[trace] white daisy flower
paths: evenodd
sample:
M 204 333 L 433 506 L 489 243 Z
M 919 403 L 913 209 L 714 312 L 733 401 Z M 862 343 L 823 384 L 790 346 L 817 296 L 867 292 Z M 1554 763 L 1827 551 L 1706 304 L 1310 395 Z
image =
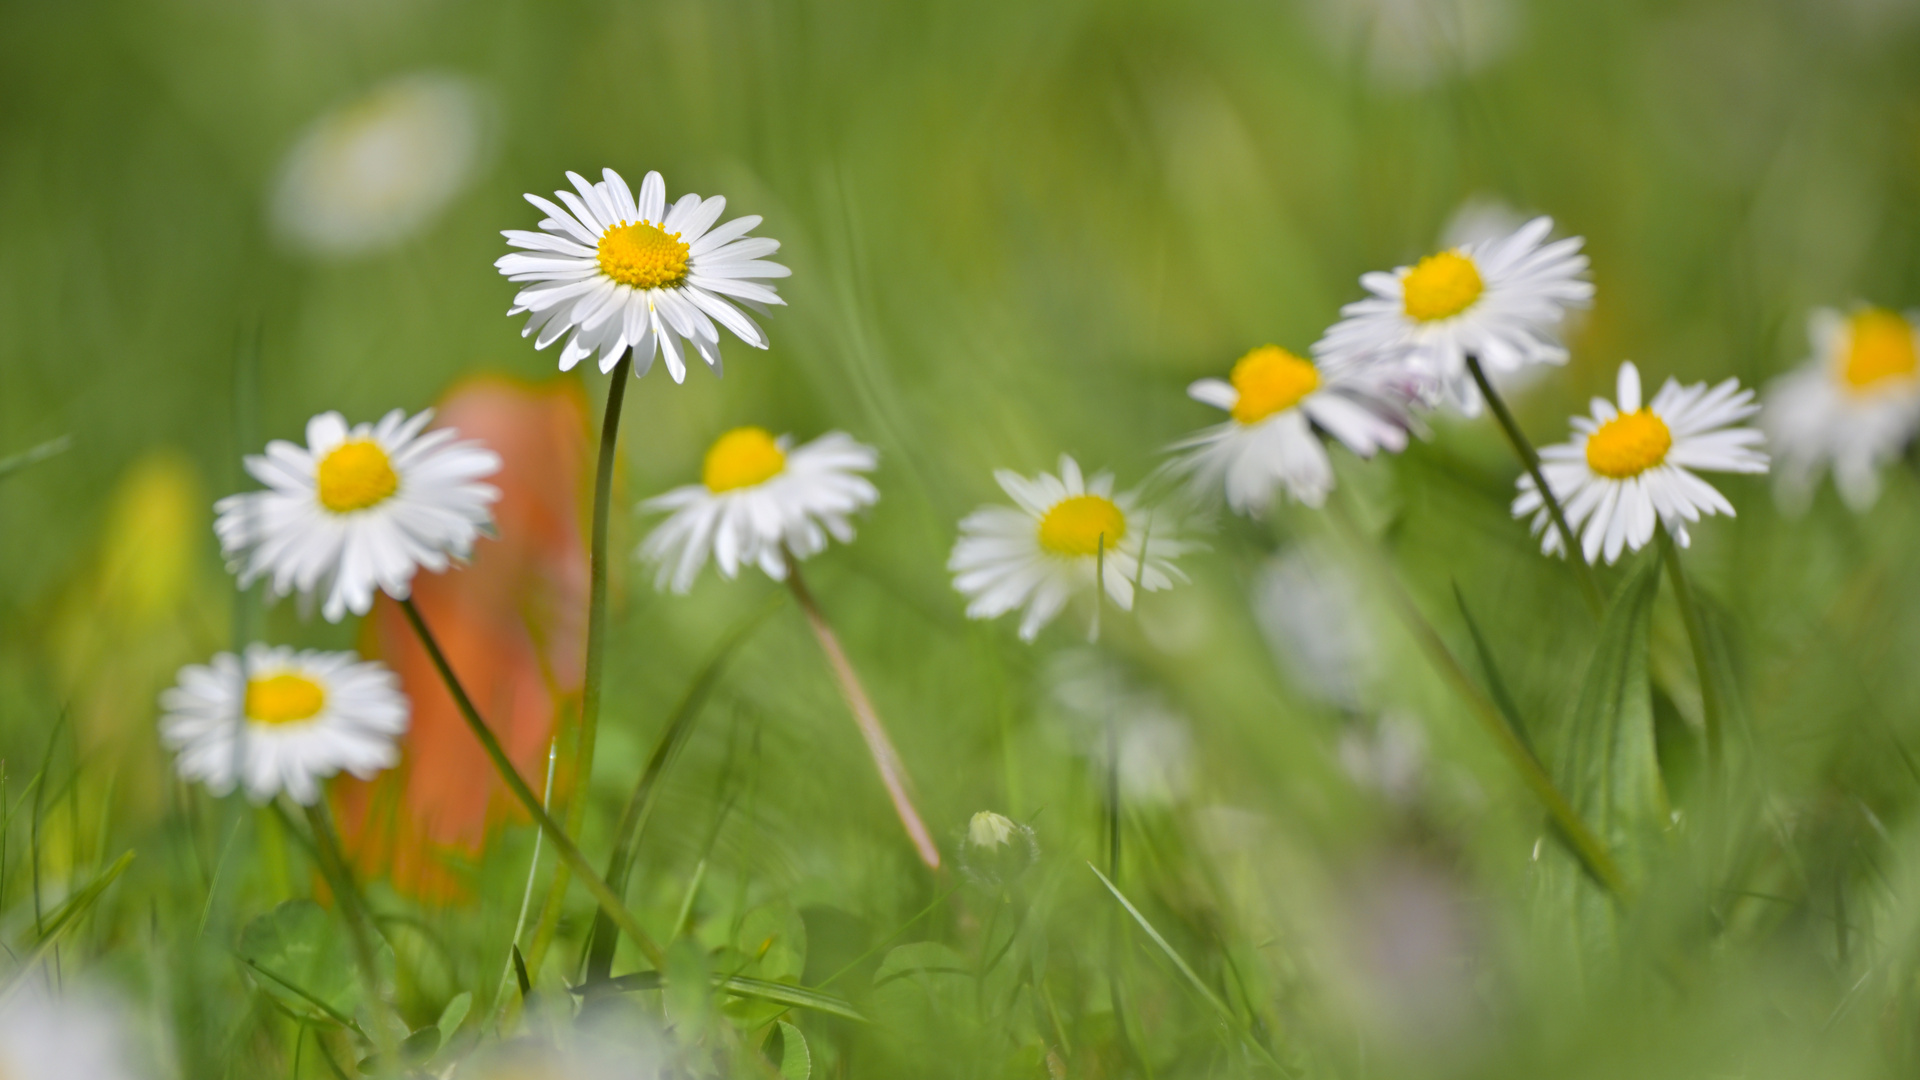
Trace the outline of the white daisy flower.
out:
M 1862 306 L 1847 316 L 1831 309 L 1816 309 L 1809 321 L 1814 354 L 1798 369 L 1773 381 L 1766 390 L 1760 420 L 1781 460 L 1777 475 L 1779 500 L 1790 509 L 1804 509 L 1822 470 L 1830 464 L 1841 496 L 1854 511 L 1868 510 L 1879 496 L 1879 469 L 1899 456 L 1920 427 L 1920 313 L 1906 315 L 1880 308 Z
M 208 665 L 188 665 L 180 670 L 176 686 L 161 693 L 161 740 L 178 754 L 175 767 L 183 779 L 202 782 L 222 796 L 240 784 L 255 802 L 266 802 L 282 791 L 301 805 L 312 805 L 321 797 L 320 781 L 342 770 L 366 780 L 400 760 L 396 740 L 408 727 L 409 705 L 393 672 L 378 662 L 361 661 L 355 653 L 304 651 L 255 644 L 246 649 L 244 660 L 222 652 Z
M 145 1074 L 134 1066 L 138 1054 L 129 1034 L 125 1013 L 112 999 L 69 991 L 57 997 L 45 992 L 29 973 L 21 973 L 26 982 L 0 1005 L 0 1076 L 8 1080 L 132 1080 Z
M 787 577 L 785 551 L 801 561 L 825 550 L 829 537 L 845 544 L 855 538 L 850 516 L 875 504 L 879 492 L 863 474 L 877 468 L 878 451 L 836 431 L 795 448 L 790 435 L 776 438 L 762 428 L 749 426 L 726 431 L 706 452 L 700 484 L 686 485 L 642 503 L 641 510 L 669 512 L 670 516 L 643 541 L 639 557 L 657 568 L 656 587 L 687 593 L 711 554 L 722 576 L 732 580 L 742 566 L 756 565 L 777 582 Z
M 1713 512 L 1734 516 L 1732 504 L 1690 470 L 1764 474 L 1769 458 L 1756 448 L 1765 438 L 1759 430 L 1736 425 L 1759 411 L 1752 394 L 1731 378 L 1710 389 L 1703 382 L 1685 388 L 1670 378 L 1649 405 L 1642 405 L 1638 368 L 1626 361 L 1618 374 L 1618 405 L 1594 398 L 1591 417 L 1574 417 L 1575 438 L 1540 450 L 1542 472 L 1563 508 L 1570 527 L 1581 534 L 1583 555 L 1592 564 L 1603 553 L 1611 565 L 1624 550 L 1640 550 L 1652 537 L 1657 519 L 1682 547 L 1690 543 L 1686 524 Z M 1562 552 L 1563 544 L 1529 475 L 1522 475 L 1512 509 L 1515 517 L 1533 516 L 1532 528 L 1547 553 Z
M 1277 491 L 1283 488 L 1295 499 L 1310 506 L 1319 507 L 1334 483 L 1331 460 L 1314 429 L 1324 430 L 1363 458 L 1382 448 L 1399 452 L 1406 446 L 1407 419 L 1403 401 L 1369 368 L 1346 361 L 1317 365 L 1277 346 L 1268 345 L 1252 350 L 1235 363 L 1228 380 L 1202 379 L 1191 384 L 1187 393 L 1197 401 L 1227 411 L 1232 419 L 1175 444 L 1174 470 L 1189 476 L 1195 488 L 1210 494 L 1223 488 L 1233 511 L 1255 517 L 1265 512 Z
M 1564 363 L 1568 354 L 1554 333 L 1569 308 L 1586 306 L 1593 296 L 1593 285 L 1582 277 L 1589 265 L 1579 236 L 1545 243 L 1554 223 L 1543 215 L 1501 238 L 1466 244 L 1425 257 L 1413 266 L 1362 275 L 1361 283 L 1373 296 L 1342 307 L 1343 320 L 1331 327 L 1312 350 L 1317 359 L 1401 362 L 1424 381 L 1431 400 L 1449 399 L 1470 416 L 1478 411 L 1481 399 L 1465 363 L 1471 354 L 1490 374 L 1513 370 L 1529 363 Z
M 270 211 L 273 230 L 285 245 L 321 257 L 355 256 L 394 246 L 429 224 L 470 181 L 483 161 L 488 97 L 470 80 L 445 74 L 416 74 L 389 83 L 317 121 L 298 141 L 284 162 Z
M 468 556 L 475 540 L 490 524 L 490 508 L 500 491 L 479 481 L 500 470 L 500 457 L 475 441 L 459 441 L 451 428 L 422 432 L 433 416 L 430 409 L 408 419 L 396 409 L 374 424 L 350 428 L 338 412 L 323 413 L 308 421 L 306 448 L 280 439 L 269 444 L 264 455 L 246 457 L 246 469 L 269 489 L 220 499 L 215 528 L 231 571 L 236 572 L 243 587 L 264 576 L 273 595 L 325 593 L 322 612 L 329 622 L 369 611 L 376 588 L 404 600 L 417 568 L 437 572 Z
M 1309 0 L 1306 10 L 1337 59 L 1363 61 L 1367 75 L 1382 89 L 1402 91 L 1424 88 L 1450 78 L 1461 78 L 1498 60 L 1510 50 L 1517 37 L 1521 11 L 1512 0 Z
M 1105 472 L 1085 480 L 1076 461 L 1063 454 L 1058 477 L 1043 472 L 1032 480 L 1003 469 L 994 476 L 1017 507 L 988 506 L 965 517 L 948 563 L 957 590 L 969 597 L 968 617 L 988 619 L 1025 607 L 1018 633 L 1031 642 L 1075 594 L 1103 585 L 1107 595 L 1121 610 L 1132 610 L 1135 580 L 1151 592 L 1188 580 L 1172 561 L 1195 545 L 1179 540 L 1175 523 L 1142 507 L 1136 493 L 1113 494 L 1113 477 Z M 1096 583 L 1097 565 L 1104 557 L 1104 580 Z
M 722 366 L 716 322 L 755 348 L 768 348 L 766 334 L 733 300 L 764 312 L 764 305 L 784 304 L 774 287 L 761 280 L 789 276 L 789 268 L 764 259 L 780 248 L 777 239 L 745 236 L 763 220 L 751 214 L 714 228 L 726 199 L 687 194 L 668 207 L 661 174 L 649 171 L 636 198 L 618 173 L 605 168 L 602 183 L 590 183 L 575 172 L 566 174 L 577 190 L 554 193 L 565 208 L 530 193 L 525 199 L 550 216 L 539 222 L 540 232 L 504 230 L 509 245 L 534 253 L 503 255 L 494 265 L 513 282 L 533 282 L 518 293 L 508 314 L 531 313 L 522 336 L 535 335 L 538 350 L 571 333 L 558 358 L 563 372 L 597 351 L 602 372 L 610 372 L 627 349 L 633 349 L 635 376 L 646 374 L 657 353 L 664 353 L 669 373 L 677 383 L 685 378 L 681 341 L 689 342 L 717 373 Z

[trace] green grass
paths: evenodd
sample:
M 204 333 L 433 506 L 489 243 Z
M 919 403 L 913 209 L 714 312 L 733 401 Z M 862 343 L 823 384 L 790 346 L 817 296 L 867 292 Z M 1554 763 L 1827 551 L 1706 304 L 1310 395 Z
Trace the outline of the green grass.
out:
M 1386 89 L 1316 31 L 1311 4 L 1021 3 L 162 2 L 14 5 L 0 59 L 0 996 L 25 979 L 112 988 L 162 1077 L 338 1076 L 385 1039 L 443 1070 L 502 1039 L 585 1022 L 647 1033 L 687 1076 L 1883 1077 L 1920 1067 L 1920 548 L 1920 472 L 1901 462 L 1871 513 L 1851 515 L 1825 487 L 1806 516 L 1782 516 L 1763 478 L 1721 481 L 1740 516 L 1701 524 L 1684 559 L 1725 724 L 1725 779 L 1706 763 L 1701 682 L 1682 609 L 1652 547 L 1597 575 L 1610 612 L 1594 619 L 1569 568 L 1543 558 L 1505 508 L 1519 469 L 1491 420 L 1447 421 L 1398 458 L 1337 463 L 1348 532 L 1331 515 L 1285 506 L 1264 523 L 1223 518 L 1181 589 L 1149 596 L 1087 647 L 1081 611 L 1024 646 L 1007 623 L 970 623 L 943 567 L 960 516 L 997 495 L 991 470 L 1049 468 L 1061 452 L 1140 481 L 1168 442 L 1213 419 L 1183 388 L 1267 340 L 1303 350 L 1358 292 L 1357 275 L 1421 255 L 1464 199 L 1495 195 L 1587 237 L 1599 294 L 1566 367 L 1512 400 L 1521 427 L 1547 444 L 1630 357 L 1650 379 L 1764 381 L 1802 358 L 1810 306 L 1920 303 L 1920 26 L 1890 5 L 1844 2 L 1525 4 L 1510 54 L 1425 89 Z M 468 372 L 555 377 L 509 319 L 498 229 L 533 226 L 521 195 L 606 166 L 729 198 L 729 213 L 761 213 L 792 269 L 764 354 L 729 342 L 727 378 L 654 372 L 627 388 L 620 503 L 691 481 L 713 436 L 744 422 L 808 437 L 837 427 L 881 448 L 880 501 L 856 541 L 808 563 L 808 576 L 912 772 L 947 868 L 929 873 L 906 842 L 802 614 L 758 573 L 658 596 L 644 570 L 616 559 L 605 702 L 579 846 L 605 868 L 634 785 L 656 760 L 628 888 L 633 915 L 666 952 L 661 976 L 622 941 L 616 994 L 573 994 L 596 907 L 576 881 L 523 998 L 511 959 L 535 832 L 509 823 L 473 868 L 473 900 L 441 909 L 366 881 L 378 982 L 407 1027 L 385 1033 L 303 821 L 180 785 L 155 737 L 156 695 L 183 665 L 245 639 L 350 649 L 359 632 L 235 595 L 210 530 L 212 499 L 244 487 L 238 457 L 336 407 L 355 420 L 424 406 Z M 264 214 L 280 157 L 309 120 L 389 77 L 428 68 L 469 74 L 494 95 L 489 158 L 447 211 L 395 250 L 348 262 L 310 262 L 275 245 Z M 1351 579 L 1371 659 L 1355 693 L 1332 701 L 1267 644 L 1250 603 L 1275 552 L 1311 550 Z M 1177 784 L 1125 798 L 1111 872 L 1103 724 L 1150 708 L 1185 734 Z M 1513 755 L 1529 751 L 1620 863 L 1613 899 L 1562 843 Z M 963 865 L 966 821 L 986 808 L 1032 826 L 1040 858 L 1017 875 Z M 1341 758 L 1409 728 L 1422 748 L 1404 785 L 1356 783 Z M 1058 683 L 1087 672 L 1128 689 L 1091 711 Z M 526 950 L 554 869 L 550 843 L 534 871 Z M 631 551 L 648 523 L 614 508 L 613 550 Z M 1483 696 L 1462 695 L 1437 647 Z M 1402 588 L 1433 640 L 1395 606 Z

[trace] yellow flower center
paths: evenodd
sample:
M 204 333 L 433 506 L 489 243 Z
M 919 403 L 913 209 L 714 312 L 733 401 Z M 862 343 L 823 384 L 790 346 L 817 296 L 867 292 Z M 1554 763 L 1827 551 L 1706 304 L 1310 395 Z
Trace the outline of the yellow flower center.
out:
M 1126 519 L 1119 507 L 1110 499 L 1095 494 L 1084 494 L 1066 498 L 1053 505 L 1040 520 L 1038 535 L 1040 546 L 1050 553 L 1066 556 L 1094 556 L 1101 550 L 1103 535 L 1105 549 L 1111 552 L 1126 532 Z
M 334 513 L 343 514 L 369 508 L 386 500 L 397 491 L 399 479 L 385 450 L 375 440 L 359 439 L 341 443 L 322 460 L 318 469 L 318 497 L 323 506 Z
M 771 434 L 762 428 L 749 426 L 734 429 L 725 433 L 712 445 L 705 457 L 702 476 L 703 484 L 715 494 L 761 484 L 784 471 L 786 457 Z
M 1916 354 L 1914 330 L 1903 315 L 1880 308 L 1865 308 L 1849 319 L 1849 343 L 1841 375 L 1850 390 L 1857 393 L 1866 391 L 1889 379 L 1910 378 L 1920 371 L 1920 355 Z
M 1460 314 L 1474 303 L 1484 291 L 1484 282 L 1472 259 L 1457 251 L 1447 251 L 1422 258 L 1402 281 L 1404 309 L 1409 317 L 1422 322 L 1442 320 Z
M 1241 424 L 1250 425 L 1292 407 L 1319 386 L 1319 375 L 1313 364 L 1277 346 L 1267 345 L 1253 350 L 1241 358 L 1231 371 L 1230 381 L 1238 395 L 1230 414 Z
M 1587 440 L 1585 452 L 1589 467 L 1598 474 L 1615 479 L 1630 478 L 1658 465 L 1663 461 L 1672 444 L 1671 432 L 1663 420 L 1646 407 L 1634 412 L 1621 414 L 1601 425 Z
M 246 687 L 244 707 L 247 718 L 256 724 L 279 725 L 305 721 L 318 714 L 326 704 L 325 690 L 316 682 L 302 675 L 291 673 L 281 673 L 270 677 L 250 679 Z
M 598 243 L 597 260 L 602 273 L 615 281 L 640 289 L 677 286 L 688 274 L 690 246 L 681 240 L 679 233 L 667 233 L 657 226 L 644 222 L 613 226 L 603 234 Z

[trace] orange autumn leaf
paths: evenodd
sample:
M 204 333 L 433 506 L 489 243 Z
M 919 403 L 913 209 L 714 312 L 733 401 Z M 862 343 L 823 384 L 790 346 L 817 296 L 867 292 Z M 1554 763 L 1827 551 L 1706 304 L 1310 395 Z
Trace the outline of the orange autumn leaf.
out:
M 588 561 L 586 529 L 591 463 L 587 404 L 576 381 L 533 384 L 496 376 L 462 381 L 440 404 L 436 424 L 482 441 L 500 454 L 505 465 L 490 481 L 503 493 L 494 509 L 497 537 L 479 542 L 467 567 L 415 577 L 411 594 L 464 686 L 522 775 L 536 792 L 544 788 L 547 750 L 557 724 L 576 709 L 583 680 Z M 427 901 L 447 902 L 466 896 L 466 874 L 499 820 L 524 816 L 490 765 L 396 603 L 382 594 L 364 628 L 364 650 L 395 669 L 413 708 L 400 766 L 367 783 L 345 777 L 334 789 L 348 843 L 360 872 L 388 876 L 401 891 Z

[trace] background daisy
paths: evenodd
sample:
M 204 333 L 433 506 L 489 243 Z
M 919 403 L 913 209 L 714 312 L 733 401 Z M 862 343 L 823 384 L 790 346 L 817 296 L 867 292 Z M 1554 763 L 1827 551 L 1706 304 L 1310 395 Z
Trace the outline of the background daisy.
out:
M 397 79 L 322 117 L 300 137 L 285 159 L 271 206 L 271 225 L 284 246 L 322 257 L 348 257 L 399 245 L 432 222 L 468 184 L 483 163 L 489 100 L 477 84 L 457 76 L 430 72 Z
M 510 281 L 533 282 L 518 293 L 508 315 L 531 312 L 522 336 L 535 335 L 538 350 L 571 333 L 559 356 L 563 372 L 597 351 L 601 370 L 607 373 L 631 347 L 636 377 L 647 372 L 657 354 L 664 354 L 670 375 L 678 383 L 686 375 L 681 342 L 688 342 L 717 373 L 722 366 L 716 322 L 756 348 L 767 348 L 765 333 L 735 302 L 755 308 L 785 303 L 765 280 L 790 275 L 787 267 L 764 259 L 781 247 L 776 239 L 746 236 L 763 219 L 750 215 L 713 227 L 725 207 L 725 198 L 684 195 L 669 207 L 661 174 L 649 171 L 636 198 L 618 172 L 605 168 L 600 184 L 568 172 L 575 190 L 554 193 L 565 208 L 531 193 L 525 199 L 550 216 L 539 222 L 540 232 L 504 230 L 509 245 L 532 253 L 503 255 L 494 264 Z
M 1900 456 L 1920 425 L 1920 332 L 1915 315 L 1864 306 L 1846 316 L 1832 309 L 1817 309 L 1808 320 L 1813 353 L 1800 367 L 1768 384 L 1759 420 L 1778 458 L 1776 490 L 1783 505 L 1792 510 L 1805 509 L 1822 470 L 1830 464 L 1838 491 L 1851 508 L 1861 512 L 1871 507 L 1880 493 L 1879 469 Z
M 1750 391 L 1731 378 L 1710 389 L 1703 383 L 1683 387 L 1670 378 L 1650 403 L 1642 406 L 1639 372 L 1632 362 L 1624 362 L 1618 374 L 1618 405 L 1595 398 L 1591 417 L 1574 417 L 1574 439 L 1540 449 L 1542 471 L 1565 510 L 1569 525 L 1580 534 L 1584 558 L 1591 564 L 1603 554 L 1610 564 L 1625 550 L 1639 550 L 1652 538 L 1656 522 L 1663 523 L 1682 547 L 1690 543 L 1686 524 L 1710 513 L 1734 514 L 1734 508 L 1721 493 L 1697 477 L 1692 470 L 1750 473 L 1766 473 L 1768 457 L 1756 448 L 1765 438 L 1758 429 L 1736 426 L 1759 410 Z M 1512 510 L 1516 517 L 1533 516 L 1532 531 L 1542 537 L 1543 552 L 1563 551 L 1559 530 L 1549 527 L 1549 515 L 1530 477 L 1523 474 Z
M 1229 412 L 1231 419 L 1175 444 L 1175 470 L 1191 477 L 1194 487 L 1209 495 L 1223 490 L 1233 511 L 1256 516 L 1264 512 L 1280 489 L 1306 505 L 1319 507 L 1334 484 L 1332 463 L 1315 429 L 1327 432 L 1359 456 L 1369 457 L 1381 448 L 1399 452 L 1406 444 L 1405 403 L 1373 369 L 1340 360 L 1318 366 L 1277 346 L 1268 345 L 1250 351 L 1235 364 L 1228 380 L 1206 378 L 1192 383 L 1187 393 L 1195 400 Z
M 433 416 L 430 409 L 408 419 L 396 409 L 376 424 L 349 427 L 339 412 L 323 413 L 308 422 L 306 447 L 279 440 L 269 443 L 265 454 L 246 458 L 246 470 L 269 489 L 227 497 L 216 503 L 216 531 L 229 564 L 243 587 L 265 576 L 272 596 L 325 594 L 321 612 L 330 622 L 369 611 L 376 588 L 404 600 L 416 570 L 441 571 L 455 559 L 465 559 L 490 518 L 489 506 L 500 496 L 496 488 L 480 482 L 500 469 L 499 457 L 475 441 L 459 441 L 451 428 L 422 432 Z
M 710 448 L 703 463 L 702 483 L 683 486 L 646 501 L 640 509 L 670 514 L 641 545 L 639 557 L 657 568 L 656 587 L 686 593 L 711 555 L 723 577 L 733 579 L 741 566 L 756 565 L 776 581 L 787 578 L 785 551 L 802 560 L 824 551 L 829 537 L 845 544 L 855 538 L 850 516 L 875 504 L 879 492 L 864 475 L 877 467 L 877 451 L 840 432 L 831 432 L 794 449 L 790 435 L 776 438 L 762 428 L 748 426 L 727 431 Z
M 975 511 L 960 522 L 961 534 L 947 562 L 957 590 L 969 598 L 967 616 L 986 620 L 1024 607 L 1019 632 L 1023 640 L 1032 641 L 1075 594 L 1100 586 L 1121 610 L 1132 610 L 1135 580 L 1151 592 L 1188 580 L 1172 561 L 1194 545 L 1178 539 L 1175 521 L 1142 508 L 1137 493 L 1114 494 L 1112 474 L 1102 472 L 1087 480 L 1073 457 L 1061 456 L 1058 476 L 1044 472 L 1031 479 L 1005 469 L 995 472 L 996 480 L 1017 506 L 987 506 Z M 1097 564 L 1104 559 L 1104 577 L 1096 584 Z
M 8 974 L 26 981 L 0 1001 L 0 1076 L 8 1080 L 131 1080 L 146 1074 L 134 1067 L 135 1055 L 124 1010 L 110 999 L 69 990 L 57 996 L 43 989 L 39 978 L 31 970 Z
M 409 708 L 393 673 L 382 664 L 360 660 L 355 654 L 255 645 L 249 646 L 243 659 L 221 652 L 208 664 L 181 668 L 176 686 L 162 693 L 161 741 L 177 752 L 176 769 L 184 779 L 201 782 L 221 796 L 240 784 L 254 801 L 263 803 L 282 791 L 301 805 L 312 805 L 321 795 L 320 781 L 343 770 L 365 780 L 398 762 L 397 739 L 407 728 Z
M 1563 363 L 1568 355 L 1555 333 L 1568 308 L 1589 304 L 1594 287 L 1582 277 L 1589 265 L 1579 236 L 1546 243 L 1553 222 L 1543 215 L 1510 234 L 1442 251 L 1388 273 L 1363 274 L 1360 282 L 1373 296 L 1342 307 L 1343 317 L 1312 348 L 1316 358 L 1403 363 L 1422 380 L 1432 400 L 1449 400 L 1467 414 L 1477 414 L 1481 399 L 1465 363 L 1470 354 L 1489 371 L 1511 370 L 1529 362 Z

